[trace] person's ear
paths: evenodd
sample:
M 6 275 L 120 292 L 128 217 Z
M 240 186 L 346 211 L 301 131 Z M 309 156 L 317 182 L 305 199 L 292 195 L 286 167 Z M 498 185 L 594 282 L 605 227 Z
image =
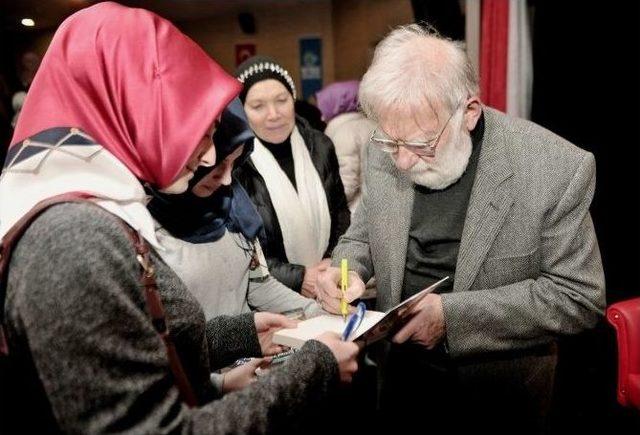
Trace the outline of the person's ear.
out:
M 465 101 L 464 106 L 464 119 L 465 125 L 468 131 L 472 131 L 476 127 L 477 123 L 480 118 L 482 111 L 482 105 L 479 98 L 476 96 L 472 96 Z

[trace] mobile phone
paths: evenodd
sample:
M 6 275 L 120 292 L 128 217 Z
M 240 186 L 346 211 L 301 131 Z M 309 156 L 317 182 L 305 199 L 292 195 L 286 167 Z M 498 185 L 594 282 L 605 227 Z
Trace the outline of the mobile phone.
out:
M 305 320 L 305 314 L 303 308 L 300 308 L 296 309 L 290 310 L 280 313 L 287 317 L 294 320 Z

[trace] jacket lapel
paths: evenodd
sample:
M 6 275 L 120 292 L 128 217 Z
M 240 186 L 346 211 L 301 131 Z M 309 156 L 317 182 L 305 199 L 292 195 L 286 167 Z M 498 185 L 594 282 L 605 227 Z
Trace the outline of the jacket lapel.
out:
M 378 307 L 385 310 L 400 302 L 405 267 L 410 223 L 414 198 L 413 184 L 409 178 L 396 168 L 390 156 L 380 151 L 370 149 L 369 154 L 368 170 L 372 175 L 368 183 L 371 205 L 375 210 L 375 215 L 381 217 L 376 225 L 380 239 L 375 240 L 375 245 L 380 246 L 379 256 L 385 260 L 376 266 L 377 284 L 379 288 L 389 289 L 389 291 L 378 291 Z M 375 185 L 375 190 L 370 189 Z
M 412 181 L 398 171 L 397 183 L 397 187 L 394 191 L 395 198 L 394 203 L 397 203 L 397 207 L 393 207 L 389 214 L 390 220 L 390 224 L 398 230 L 389 232 L 392 236 L 389 240 L 388 250 L 389 254 L 389 274 L 391 293 L 391 297 L 390 306 L 400 303 L 406 262 L 406 256 L 408 244 L 408 238 L 415 194 Z
M 513 203 L 511 188 L 511 180 L 512 173 L 506 145 L 500 128 L 496 128 L 496 113 L 490 110 L 485 109 L 485 132 L 475 180 L 469 201 L 457 262 L 454 287 L 454 291 L 465 291 L 469 289 L 475 279 L 491 245 L 504 221 Z

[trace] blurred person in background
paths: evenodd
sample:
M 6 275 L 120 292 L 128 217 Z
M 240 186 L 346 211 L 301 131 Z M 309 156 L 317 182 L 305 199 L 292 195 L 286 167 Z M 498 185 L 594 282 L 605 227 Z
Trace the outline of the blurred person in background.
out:
M 316 97 L 323 119 L 327 124 L 325 134 L 333 141 L 340 167 L 340 173 L 348 203 L 350 211 L 353 213 L 360 199 L 363 179 L 363 153 L 366 149 L 366 145 L 375 127 L 375 123 L 364 116 L 358 109 L 358 97 L 359 81 L 347 81 L 343 82 L 337 82 L 327 86 L 317 93 Z

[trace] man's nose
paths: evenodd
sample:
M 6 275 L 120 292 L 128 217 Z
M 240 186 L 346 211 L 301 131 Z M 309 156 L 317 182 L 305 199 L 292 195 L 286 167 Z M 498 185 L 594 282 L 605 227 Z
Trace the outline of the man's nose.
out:
M 416 164 L 418 160 L 418 156 L 400 145 L 397 152 L 394 155 L 394 161 L 397 168 L 403 171 L 409 170 L 411 168 Z

